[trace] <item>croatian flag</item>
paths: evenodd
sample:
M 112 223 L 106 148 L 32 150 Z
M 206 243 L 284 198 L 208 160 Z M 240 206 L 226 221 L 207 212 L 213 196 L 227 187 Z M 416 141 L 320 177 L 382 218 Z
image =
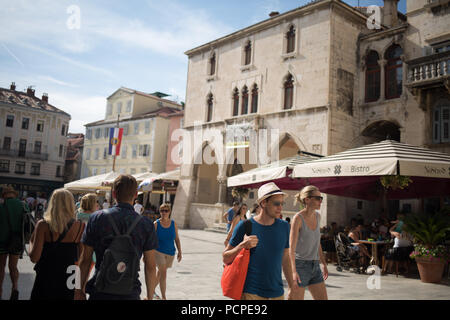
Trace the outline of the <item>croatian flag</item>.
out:
M 116 155 L 116 156 L 120 154 L 120 149 L 123 131 L 123 128 L 110 128 L 109 139 L 109 155 Z

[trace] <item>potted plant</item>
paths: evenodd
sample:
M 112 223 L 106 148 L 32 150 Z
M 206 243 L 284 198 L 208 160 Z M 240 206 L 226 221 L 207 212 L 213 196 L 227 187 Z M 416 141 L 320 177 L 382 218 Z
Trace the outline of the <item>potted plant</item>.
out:
M 237 199 L 238 199 L 239 203 L 240 202 L 244 201 L 247 197 L 249 192 L 249 190 L 248 188 L 240 187 L 233 187 L 232 192 L 232 196 Z
M 449 216 L 444 211 L 434 214 L 420 214 L 408 215 L 405 219 L 404 230 L 414 237 L 414 250 L 409 256 L 416 260 L 420 276 L 422 282 L 439 283 L 441 280 L 445 264 L 449 262 L 450 258 L 448 250 L 444 244 L 449 237 L 450 225 Z

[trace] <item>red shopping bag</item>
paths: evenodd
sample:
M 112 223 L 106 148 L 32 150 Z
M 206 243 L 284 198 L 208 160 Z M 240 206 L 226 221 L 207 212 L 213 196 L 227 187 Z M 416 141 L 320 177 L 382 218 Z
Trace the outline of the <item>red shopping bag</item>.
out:
M 249 261 L 250 257 L 250 250 L 244 248 L 240 251 L 231 264 L 225 266 L 223 272 L 221 280 L 221 285 L 224 297 L 225 296 L 236 300 L 240 300 L 242 295 L 245 282 L 247 274 Z

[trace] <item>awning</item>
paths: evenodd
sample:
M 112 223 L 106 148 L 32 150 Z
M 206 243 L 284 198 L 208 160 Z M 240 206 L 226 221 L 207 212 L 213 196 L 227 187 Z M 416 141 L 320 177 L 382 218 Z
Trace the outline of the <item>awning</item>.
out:
M 139 184 L 138 189 L 140 191 L 151 191 L 152 189 L 153 182 L 158 180 L 167 181 L 178 181 L 180 178 L 180 168 L 177 168 L 177 169 L 170 171 L 158 174 L 152 177 L 147 178 L 145 179 Z
M 131 175 L 135 178 L 137 182 L 140 182 L 146 179 L 154 177 L 158 175 L 157 173 L 149 172 L 144 172 L 142 173 L 138 173 Z
M 328 177 L 333 176 L 337 177 L 350 176 L 372 176 L 397 175 L 450 179 L 450 155 L 433 151 L 428 149 L 410 145 L 390 140 L 389 140 L 352 149 L 306 163 L 295 166 L 293 173 L 293 177 L 303 178 L 308 177 L 312 178 L 317 177 Z
M 298 181 L 289 177 L 292 170 L 296 165 L 318 159 L 320 158 L 307 155 L 296 155 L 296 156 L 285 158 L 257 168 L 252 169 L 234 176 L 227 178 L 227 186 L 230 187 L 241 186 L 249 188 L 257 188 L 261 185 L 268 182 L 273 181 L 282 189 L 298 189 Z
M 306 163 L 295 166 L 292 176 L 308 185 L 315 185 L 324 193 L 361 199 L 372 200 L 379 199 L 383 192 L 388 199 L 400 199 L 434 197 L 450 195 L 450 155 L 390 140 L 352 149 Z M 384 176 L 393 176 L 395 175 L 408 176 L 411 181 L 406 187 L 386 190 L 382 187 L 380 178 Z
M 111 184 L 121 173 L 112 171 L 107 173 L 99 175 L 89 177 L 78 180 L 65 184 L 64 187 L 65 188 L 72 191 L 85 191 L 106 190 L 110 190 L 110 187 L 106 184 Z

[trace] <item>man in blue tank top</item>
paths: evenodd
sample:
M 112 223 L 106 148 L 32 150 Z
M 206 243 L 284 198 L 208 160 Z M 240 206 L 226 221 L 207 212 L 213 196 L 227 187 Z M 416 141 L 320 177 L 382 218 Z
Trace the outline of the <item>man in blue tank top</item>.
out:
M 289 295 L 294 282 L 289 260 L 289 237 L 290 231 L 288 222 L 276 218 L 281 214 L 284 197 L 288 195 L 283 192 L 273 183 L 267 183 L 259 188 L 258 193 L 258 203 L 262 209 L 260 214 L 250 219 L 252 223 L 252 232 L 250 236 L 245 235 L 245 229 L 243 221 L 239 222 L 234 231 L 231 239 L 223 254 L 223 263 L 230 264 L 242 248 L 251 249 L 250 254 L 250 258 L 246 280 L 241 300 L 259 300 L 263 299 L 280 300 L 284 300 L 284 292 L 281 274 L 282 268 L 289 287 Z

